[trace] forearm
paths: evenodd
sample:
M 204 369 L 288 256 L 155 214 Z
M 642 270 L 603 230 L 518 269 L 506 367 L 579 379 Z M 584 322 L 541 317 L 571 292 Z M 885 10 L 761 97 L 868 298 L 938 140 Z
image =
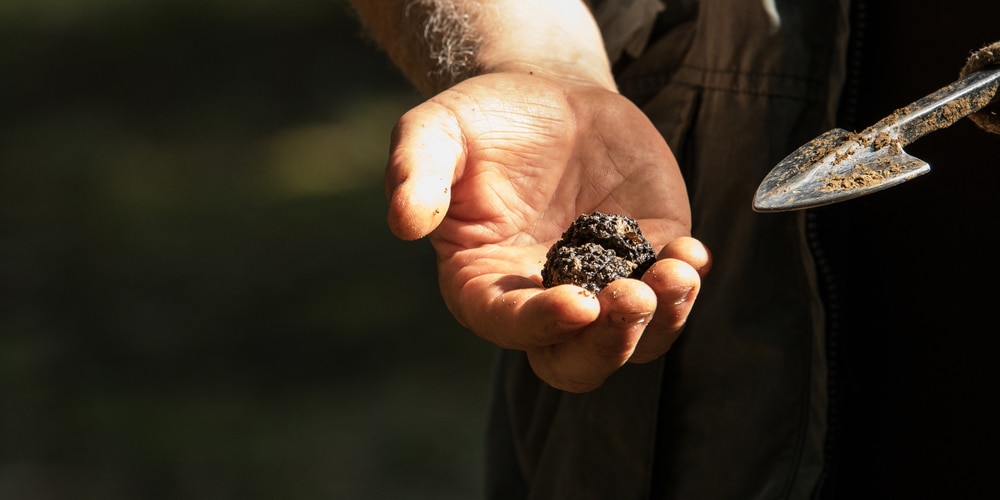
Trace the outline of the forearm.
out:
M 353 6 L 373 36 L 409 80 L 424 93 L 433 94 L 473 75 L 501 71 L 534 72 L 592 83 L 611 89 L 615 87 L 599 30 L 584 2 L 576 0 L 350 0 Z

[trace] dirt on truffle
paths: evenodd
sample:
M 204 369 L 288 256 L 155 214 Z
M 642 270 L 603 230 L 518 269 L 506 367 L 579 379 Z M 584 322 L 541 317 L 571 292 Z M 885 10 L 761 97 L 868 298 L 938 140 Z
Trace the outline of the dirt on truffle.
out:
M 639 278 L 655 261 L 655 252 L 640 230 L 636 221 L 626 216 L 595 212 L 579 216 L 548 251 L 542 273 L 543 286 L 551 287 L 563 284 L 577 285 L 593 293 L 599 293 L 608 283 L 621 278 Z

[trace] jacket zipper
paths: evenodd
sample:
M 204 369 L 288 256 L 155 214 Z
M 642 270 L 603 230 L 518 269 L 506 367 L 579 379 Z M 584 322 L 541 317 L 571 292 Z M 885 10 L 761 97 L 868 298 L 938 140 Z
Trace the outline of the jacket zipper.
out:
M 828 405 L 827 412 L 827 432 L 825 440 L 824 463 L 821 483 L 813 498 L 830 499 L 837 497 L 836 484 L 836 467 L 838 432 L 838 414 L 841 395 L 839 382 L 843 372 L 838 365 L 842 354 L 839 345 L 840 313 L 836 282 L 829 258 L 826 254 L 821 236 L 823 228 L 821 212 L 812 209 L 806 213 L 806 238 L 813 256 L 825 313 Z M 865 0 L 853 0 L 850 7 L 850 33 L 846 56 L 846 74 L 838 110 L 837 124 L 841 127 L 849 130 L 854 129 L 860 90 L 862 54 L 867 17 Z

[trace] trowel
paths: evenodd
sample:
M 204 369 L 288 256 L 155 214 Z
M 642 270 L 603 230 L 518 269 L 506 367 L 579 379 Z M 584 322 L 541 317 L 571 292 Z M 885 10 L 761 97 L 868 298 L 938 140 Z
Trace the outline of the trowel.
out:
M 978 111 L 996 100 L 1000 77 L 1000 68 L 993 67 L 971 73 L 891 114 L 861 132 L 850 132 L 838 128 L 830 130 L 797 149 L 775 166 L 760 184 L 753 201 L 753 209 L 758 212 L 773 212 L 805 209 L 845 201 L 895 186 L 930 171 L 928 163 L 902 151 L 904 147 L 927 134 L 950 126 L 962 118 Z

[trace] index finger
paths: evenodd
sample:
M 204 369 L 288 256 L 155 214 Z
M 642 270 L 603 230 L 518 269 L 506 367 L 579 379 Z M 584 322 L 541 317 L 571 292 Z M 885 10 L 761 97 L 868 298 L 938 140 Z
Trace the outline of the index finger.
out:
M 594 321 L 600 313 L 600 304 L 597 298 L 582 288 L 570 285 L 565 285 L 544 289 L 528 278 L 514 275 L 489 274 L 476 277 L 468 281 L 455 301 L 452 312 L 461 323 L 481 337 L 503 348 L 519 350 L 528 350 L 563 342 Z

